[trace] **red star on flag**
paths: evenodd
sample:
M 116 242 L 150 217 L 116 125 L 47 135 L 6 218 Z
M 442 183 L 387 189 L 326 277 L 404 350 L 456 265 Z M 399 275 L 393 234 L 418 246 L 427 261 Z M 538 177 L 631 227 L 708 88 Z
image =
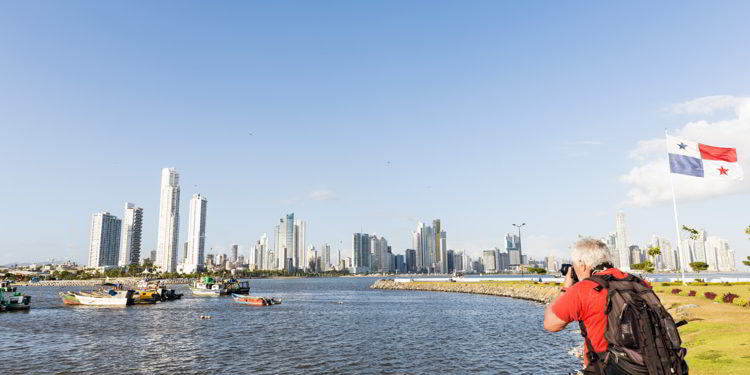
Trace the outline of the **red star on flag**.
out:
M 720 175 L 727 175 L 728 169 L 726 169 L 722 166 L 718 169 L 720 173 Z

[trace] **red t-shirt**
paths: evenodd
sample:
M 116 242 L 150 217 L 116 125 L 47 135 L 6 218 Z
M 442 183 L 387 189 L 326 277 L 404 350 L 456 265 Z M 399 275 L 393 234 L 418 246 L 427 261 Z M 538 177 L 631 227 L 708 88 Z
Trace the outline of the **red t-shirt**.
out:
M 606 313 L 607 303 L 607 290 L 603 289 L 597 292 L 594 288 L 599 285 L 593 281 L 583 280 L 568 288 L 551 306 L 551 310 L 557 317 L 566 322 L 570 322 L 583 320 L 587 331 L 588 337 L 591 341 L 593 347 L 596 352 L 605 352 L 608 348 L 608 343 L 604 336 L 608 327 L 608 321 Z M 613 267 L 596 273 L 600 275 L 611 275 L 617 278 L 625 278 L 629 275 Z M 588 353 L 588 347 L 584 345 L 585 353 Z M 588 363 L 588 357 L 584 356 L 586 363 Z

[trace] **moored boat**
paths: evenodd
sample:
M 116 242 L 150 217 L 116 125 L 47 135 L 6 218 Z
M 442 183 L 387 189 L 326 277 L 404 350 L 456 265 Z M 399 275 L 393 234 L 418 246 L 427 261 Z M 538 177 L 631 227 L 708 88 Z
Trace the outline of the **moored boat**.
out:
M 194 296 L 207 296 L 211 297 L 224 295 L 228 294 L 227 287 L 221 282 L 210 277 L 205 276 L 201 279 L 194 281 L 190 287 L 191 291 Z
M 69 305 L 109 306 L 122 306 L 131 305 L 134 303 L 133 290 L 110 290 L 107 292 L 73 292 L 69 291 L 64 293 L 60 293 L 64 304 Z
M 242 281 L 234 279 L 226 280 L 227 294 L 249 294 L 250 288 L 250 281 Z
M 0 311 L 24 311 L 30 309 L 31 296 L 21 293 L 16 291 L 16 287 L 11 285 L 10 281 L 4 280 L 0 282 Z
M 265 297 L 235 294 L 233 292 L 232 296 L 234 301 L 238 303 L 255 306 L 267 306 L 279 304 L 281 303 L 281 299 L 277 297 Z

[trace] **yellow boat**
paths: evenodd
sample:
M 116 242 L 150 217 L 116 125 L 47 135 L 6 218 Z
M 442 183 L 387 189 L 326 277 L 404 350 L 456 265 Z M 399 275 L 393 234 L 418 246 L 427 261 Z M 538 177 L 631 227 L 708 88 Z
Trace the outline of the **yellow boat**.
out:
M 157 301 L 161 301 L 161 296 L 158 291 L 150 290 L 139 290 L 134 291 L 133 296 L 134 304 L 153 304 L 157 302 Z

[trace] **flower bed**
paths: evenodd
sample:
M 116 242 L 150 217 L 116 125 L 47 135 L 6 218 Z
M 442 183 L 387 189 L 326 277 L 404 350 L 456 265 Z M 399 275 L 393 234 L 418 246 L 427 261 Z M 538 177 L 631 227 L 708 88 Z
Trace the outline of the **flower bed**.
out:
M 675 288 L 671 290 L 671 293 L 674 294 L 678 294 L 683 290 L 676 288 Z
M 738 297 L 739 297 L 738 295 L 731 293 L 727 293 L 723 295 L 722 300 L 725 303 L 733 303 L 733 300 Z
M 748 301 L 743 298 L 735 298 L 732 303 L 738 306 L 744 307 L 748 305 Z
M 705 298 L 711 300 L 715 300 L 717 294 L 712 292 L 705 292 L 704 294 Z

